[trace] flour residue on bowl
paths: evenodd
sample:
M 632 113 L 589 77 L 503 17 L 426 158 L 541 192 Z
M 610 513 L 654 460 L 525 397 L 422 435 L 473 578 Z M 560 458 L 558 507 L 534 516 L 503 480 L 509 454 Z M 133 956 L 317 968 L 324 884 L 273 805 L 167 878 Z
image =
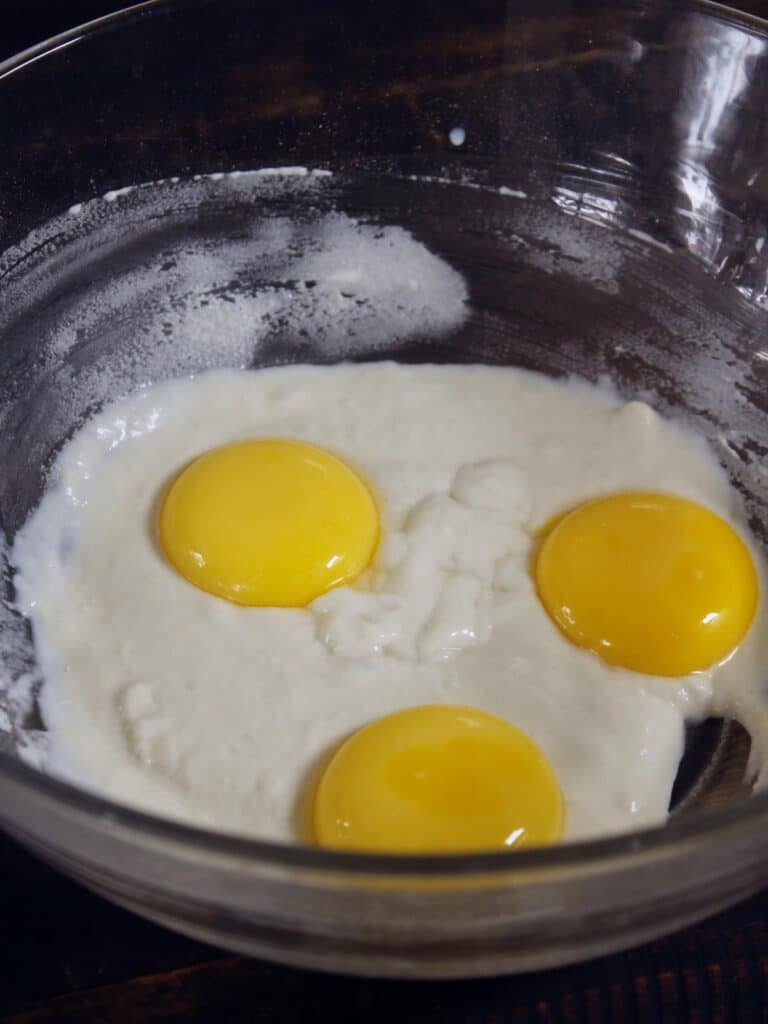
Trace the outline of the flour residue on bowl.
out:
M 458 328 L 466 318 L 468 293 L 463 277 L 404 228 L 338 210 L 332 176 L 328 170 L 286 167 L 179 178 L 114 189 L 99 198 L 79 202 L 0 256 L 0 274 L 4 279 L 0 327 L 13 337 L 35 336 L 34 386 L 24 385 L 17 366 L 5 387 L 10 400 L 0 412 L 6 436 L 26 435 L 25 457 L 37 473 L 75 426 L 103 403 L 151 382 L 217 367 L 241 367 L 257 362 L 281 362 L 305 342 L 315 357 L 328 362 L 359 349 L 369 353 L 421 336 L 435 337 Z M 38 683 L 25 626 L 8 605 L 0 631 L 3 667 L 0 677 L 0 733 L 25 756 L 38 762 L 46 744 L 34 712 Z M 29 404 L 15 402 L 21 388 Z M 129 423 L 114 429 L 131 432 Z
M 699 434 L 722 438 L 724 462 L 754 508 L 752 454 L 740 437 L 760 436 L 757 406 L 732 401 L 734 392 L 749 395 L 755 384 L 752 368 L 740 360 L 724 315 L 697 316 L 694 300 L 680 308 L 678 297 L 693 288 L 671 253 L 640 236 L 613 231 L 608 209 L 599 223 L 566 191 L 542 200 L 508 186 L 491 188 L 463 179 L 338 175 L 300 167 L 206 175 L 114 189 L 98 199 L 79 202 L 0 258 L 0 272 L 5 274 L 0 330 L 28 354 L 6 369 L 2 389 L 9 399 L 1 413 L 4 463 L 17 466 L 13 493 L 2 508 L 11 537 L 40 499 L 44 484 L 63 487 L 59 461 L 47 481 L 44 474 L 67 439 L 98 422 L 97 449 L 107 454 L 164 426 L 156 383 L 219 368 L 400 357 L 471 359 L 514 362 L 531 350 L 548 371 L 610 380 L 623 399 L 640 397 L 663 412 L 683 412 Z M 358 658 L 379 657 L 385 647 L 414 653 L 421 672 L 430 672 L 456 631 L 450 620 L 456 606 L 479 613 L 463 629 L 470 661 L 480 638 L 489 636 L 488 603 L 479 589 L 461 578 L 432 622 L 415 629 L 402 609 L 418 603 L 409 586 L 391 584 L 396 602 L 379 601 L 351 611 L 336 594 L 318 606 L 311 634 L 324 651 L 350 668 Z M 25 622 L 8 606 L 2 625 L 6 697 L 15 688 L 6 709 L 21 755 L 39 763 L 47 750 L 36 707 L 39 678 Z M 682 720 L 706 713 L 736 714 L 753 728 L 755 769 L 764 761 L 768 723 L 760 724 L 764 701 L 756 671 L 748 693 L 730 668 L 713 691 L 707 678 L 687 682 L 675 695 L 674 749 Z M 151 718 L 142 682 L 125 678 L 122 690 L 136 749 L 150 750 Z M 621 305 L 634 283 L 641 250 L 642 278 L 659 282 L 651 311 Z M 92 420 L 107 404 L 131 392 L 134 396 L 114 418 Z M 491 589 L 514 577 L 514 559 L 495 571 Z M 662 818 L 668 776 L 645 822 Z M 675 340 L 661 360 L 654 332 L 661 329 Z M 442 478 L 439 485 L 452 501 L 463 491 L 458 465 L 454 492 Z M 302 410 L 287 398 L 284 411 L 286 430 Z M 443 528 L 438 502 L 425 529 Z M 174 750 L 157 754 L 173 776 Z M 625 417 L 629 429 L 640 407 L 629 405 Z M 50 551 L 52 567 L 65 555 L 60 546 Z M 165 809 L 179 814 L 177 793 Z M 78 485 L 67 497 L 84 501 Z M 754 638 L 746 656 L 762 651 Z M 226 826 L 238 829 L 236 809 Z M 66 549 L 76 534 L 60 538 Z

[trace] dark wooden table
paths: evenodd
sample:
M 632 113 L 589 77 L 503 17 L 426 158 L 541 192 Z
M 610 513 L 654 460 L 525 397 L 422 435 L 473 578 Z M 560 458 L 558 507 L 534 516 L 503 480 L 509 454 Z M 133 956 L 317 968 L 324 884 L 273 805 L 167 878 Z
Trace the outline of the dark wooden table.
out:
M 694 928 L 629 952 L 561 970 L 498 979 L 436 983 L 383 982 L 315 974 L 230 955 L 160 928 L 106 903 L 43 865 L 0 835 L 0 1024 L 85 1024 L 89 1022 L 166 1021 L 208 1022 L 283 1021 L 364 1022 L 495 1024 L 507 1021 L 768 1021 L 768 893 L 764 893 Z M 61 5 L 45 0 L 5 0 L 0 59 L 70 25 L 106 13 L 121 5 L 107 0 L 73 0 Z M 741 9 L 768 16 L 768 0 L 742 0 Z
M 233 1022 L 284 1022 L 338 1024 L 349 1021 L 407 1024 L 487 1024 L 548 1022 L 675 1021 L 764 1021 L 768 1012 L 768 892 L 682 933 L 622 954 L 555 971 L 495 979 L 448 982 L 391 982 L 331 976 L 282 967 L 231 955 L 175 935 L 116 908 L 42 865 L 6 839 L 0 839 L 0 863 L 4 878 L 0 916 L 0 1023 L 5 1024 L 117 1024 L 136 1021 Z

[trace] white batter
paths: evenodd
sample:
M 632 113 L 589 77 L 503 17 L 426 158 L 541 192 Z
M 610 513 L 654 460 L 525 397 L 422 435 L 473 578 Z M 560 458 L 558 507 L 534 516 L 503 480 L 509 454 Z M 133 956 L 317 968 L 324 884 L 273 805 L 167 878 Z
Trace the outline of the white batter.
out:
M 500 368 L 377 364 L 214 372 L 146 389 L 105 409 L 78 433 L 58 459 L 50 489 L 18 538 L 14 550 L 20 606 L 30 616 L 45 680 L 41 705 L 52 738 L 51 769 L 117 800 L 223 830 L 280 840 L 300 839 L 301 800 L 318 761 L 356 728 L 400 707 L 440 702 L 469 704 L 506 717 L 534 737 L 558 774 L 567 804 L 568 838 L 625 831 L 664 821 L 683 744 L 683 720 L 730 708 L 745 709 L 758 689 L 765 610 L 737 654 L 717 670 L 681 679 L 658 679 L 613 668 L 565 640 L 536 598 L 528 567 L 534 531 L 550 517 L 586 499 L 631 488 L 670 491 L 708 506 L 743 530 L 737 498 L 705 444 L 640 403 L 624 405 L 600 389 Z M 194 456 L 217 445 L 254 436 L 292 437 L 328 447 L 365 473 L 383 508 L 384 545 L 374 573 L 299 610 L 242 608 L 198 590 L 167 564 L 154 539 L 158 501 L 172 477 Z

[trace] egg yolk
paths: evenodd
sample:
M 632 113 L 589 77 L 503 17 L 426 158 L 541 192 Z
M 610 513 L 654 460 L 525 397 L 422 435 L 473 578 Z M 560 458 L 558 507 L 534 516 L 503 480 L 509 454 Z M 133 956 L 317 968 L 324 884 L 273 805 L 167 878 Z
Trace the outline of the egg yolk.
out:
M 562 836 L 564 811 L 559 784 L 545 756 L 527 735 L 501 718 L 470 707 L 439 705 L 406 709 L 384 717 L 358 731 L 339 748 L 321 778 L 314 800 L 315 837 L 320 845 L 342 849 L 386 853 L 446 853 L 516 847 L 553 842 Z
M 722 518 L 694 502 L 665 494 L 637 492 L 619 494 L 584 504 L 560 519 L 542 541 L 535 564 L 536 585 L 545 609 L 569 640 L 598 654 L 608 663 L 642 673 L 664 676 L 680 676 L 711 667 L 731 654 L 748 631 L 756 611 L 759 589 L 755 566 L 744 542 Z
M 173 482 L 163 502 L 159 523 L 160 544 L 172 565 L 188 580 L 200 589 L 242 605 L 301 607 L 337 585 L 353 581 L 369 564 L 378 540 L 379 523 L 376 505 L 370 490 L 354 470 L 328 451 L 308 444 L 284 440 L 260 439 L 231 444 L 205 453 L 188 465 Z

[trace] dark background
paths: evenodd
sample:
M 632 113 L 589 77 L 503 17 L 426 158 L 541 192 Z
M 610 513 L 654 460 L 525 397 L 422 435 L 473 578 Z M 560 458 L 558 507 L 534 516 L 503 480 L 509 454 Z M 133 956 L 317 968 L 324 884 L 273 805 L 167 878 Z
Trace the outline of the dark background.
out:
M 130 5 L 112 0 L 25 0 L 0 0 L 0 60 L 8 57 L 33 44 L 86 21 L 102 16 Z M 729 6 L 764 17 L 768 17 L 768 0 L 740 0 Z M 463 4 L 471 4 L 473 0 L 459 0 Z M 531 0 L 531 7 L 536 8 L 536 0 Z M 259 0 L 254 0 L 254 7 L 258 8 Z M 382 7 L 386 10 L 386 1 L 382 0 Z M 574 7 L 578 7 L 578 0 L 574 0 Z M 351 5 L 357 0 L 349 0 Z M 452 0 L 444 0 L 448 5 Z
M 1 0 L 0 5 L 0 59 L 4 59 L 38 42 L 84 22 L 110 13 L 129 5 L 111 0 L 26 0 Z
M 634 1021 L 768 1021 L 768 892 L 676 936 L 621 954 L 573 967 L 523 976 L 477 981 L 426 983 L 384 982 L 320 975 L 233 956 L 170 933 L 110 905 L 54 873 L 0 835 L 0 1024 L 49 1024 L 150 1021 L 227 1022 L 365 1021 L 404 1024 L 499 1024 L 503 1022 Z M 74 25 L 122 7 L 111 0 L 4 0 L 1 8 L 0 60 Z M 742 0 L 738 8 L 768 17 L 768 0 Z

